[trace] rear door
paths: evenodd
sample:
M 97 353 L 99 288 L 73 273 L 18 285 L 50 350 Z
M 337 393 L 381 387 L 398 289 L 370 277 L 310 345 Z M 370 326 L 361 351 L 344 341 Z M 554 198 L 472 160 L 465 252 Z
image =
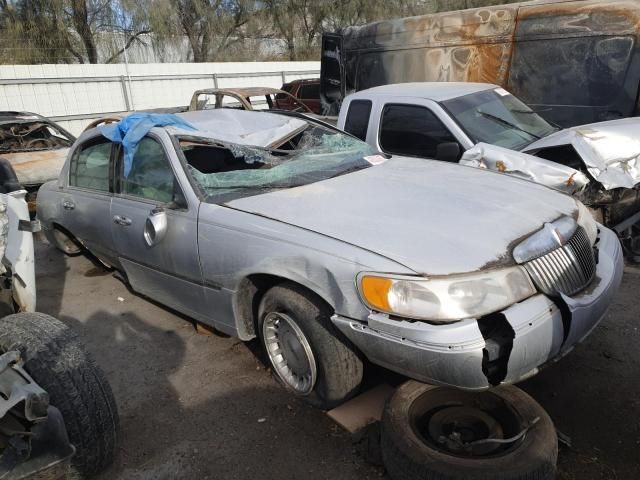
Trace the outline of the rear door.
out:
M 112 170 L 114 150 L 112 142 L 100 135 L 87 140 L 75 149 L 71 158 L 69 166 L 68 187 L 64 194 L 59 197 L 63 208 L 63 225 L 94 254 L 109 264 L 117 264 L 115 248 L 111 234 L 111 227 L 110 212 L 112 196 Z
M 151 134 L 141 140 L 134 154 L 130 172 L 125 176 L 121 154 L 117 166 L 117 180 L 111 210 L 113 236 L 120 262 L 134 290 L 155 300 L 196 318 L 201 318 L 205 313 L 201 271 L 198 256 L 197 233 L 197 222 L 198 204 L 189 204 L 185 198 L 184 189 L 190 186 L 178 183 L 174 167 L 180 165 L 170 139 L 165 133 L 163 137 Z M 164 216 L 166 228 L 163 235 L 157 227 L 154 232 L 153 217 Z
M 322 113 L 326 115 L 338 115 L 340 109 L 340 105 L 345 95 L 345 80 L 343 52 L 343 37 L 338 34 L 323 34 L 322 41 L 321 66 L 320 95 L 322 106 Z

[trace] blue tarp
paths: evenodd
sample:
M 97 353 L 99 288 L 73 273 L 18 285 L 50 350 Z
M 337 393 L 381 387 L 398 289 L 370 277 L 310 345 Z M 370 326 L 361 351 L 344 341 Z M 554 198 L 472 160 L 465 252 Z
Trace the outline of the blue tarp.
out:
M 168 126 L 173 126 L 188 130 L 197 130 L 194 126 L 174 114 L 161 114 L 140 112 L 131 114 L 127 116 L 117 123 L 99 126 L 99 130 L 102 135 L 114 142 L 123 145 L 124 151 L 124 178 L 128 177 L 132 167 L 133 158 L 138 144 L 142 139 L 153 127 Z

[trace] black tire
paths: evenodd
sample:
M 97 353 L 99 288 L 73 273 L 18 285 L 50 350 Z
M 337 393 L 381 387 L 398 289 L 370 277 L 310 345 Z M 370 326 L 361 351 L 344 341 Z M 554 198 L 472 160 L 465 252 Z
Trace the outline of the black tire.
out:
M 381 445 L 384 464 L 392 479 L 399 480 L 553 480 L 555 476 L 558 447 L 554 425 L 544 409 L 528 395 L 515 386 L 500 386 L 485 392 L 464 392 L 455 388 L 433 386 L 410 381 L 399 387 L 385 408 L 382 422 Z M 521 430 L 536 418 L 540 418 L 527 432 L 523 438 L 511 444 L 493 447 L 498 449 L 482 455 L 473 456 L 447 451 L 445 447 L 436 445 L 424 432 L 431 412 L 443 411 L 443 406 L 478 405 L 488 401 L 510 411 L 508 418 L 519 425 L 512 424 L 512 432 L 505 431 L 505 438 L 511 438 L 516 430 Z
M 25 361 L 24 368 L 49 395 L 51 404 L 61 411 L 71 443 L 76 447 L 76 453 L 72 460 L 74 467 L 82 476 L 89 477 L 103 470 L 113 462 L 117 449 L 119 422 L 116 404 L 110 387 L 101 370 L 85 350 L 75 333 L 55 318 L 39 313 L 20 313 L 0 318 L 0 352 L 19 349 Z
M 72 257 L 81 255 L 84 251 L 80 243 L 65 232 L 57 227 L 53 227 L 52 229 L 44 231 L 47 241 L 59 250 L 65 254 Z
M 355 349 L 333 325 L 330 318 L 333 313 L 332 308 L 312 293 L 294 283 L 288 282 L 273 287 L 265 293 L 260 304 L 257 325 L 262 348 L 266 351 L 263 329 L 263 323 L 266 315 L 271 312 L 285 313 L 293 319 L 308 341 L 317 366 L 317 378 L 313 389 L 308 395 L 297 395 L 302 399 L 315 407 L 322 409 L 330 409 L 342 403 L 357 393 L 363 378 L 363 363 Z M 288 386 L 275 374 L 277 380 L 286 387 Z M 272 369 L 276 370 L 267 353 Z

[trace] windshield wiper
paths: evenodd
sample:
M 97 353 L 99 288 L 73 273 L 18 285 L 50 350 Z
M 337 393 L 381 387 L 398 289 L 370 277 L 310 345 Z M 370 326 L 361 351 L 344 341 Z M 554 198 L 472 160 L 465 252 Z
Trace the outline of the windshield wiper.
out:
M 524 133 L 535 139 L 541 139 L 542 137 L 532 133 L 504 119 L 495 115 L 480 110 L 476 110 L 479 114 L 485 117 L 493 120 L 499 123 Z

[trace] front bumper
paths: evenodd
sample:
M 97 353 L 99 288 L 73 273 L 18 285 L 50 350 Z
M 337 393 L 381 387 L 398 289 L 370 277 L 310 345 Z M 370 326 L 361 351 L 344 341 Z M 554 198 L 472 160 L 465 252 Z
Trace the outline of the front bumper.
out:
M 540 293 L 480 321 L 485 325 L 489 322 L 502 322 L 506 326 L 497 334 L 495 329 L 482 328 L 475 319 L 440 325 L 426 323 L 394 320 L 383 314 L 371 312 L 366 323 L 334 314 L 332 321 L 372 362 L 417 380 L 429 383 L 448 385 L 471 390 L 483 390 L 500 383 L 513 384 L 536 374 L 543 365 L 560 358 L 569 352 L 590 333 L 605 315 L 621 282 L 624 264 L 619 240 L 611 230 L 601 227 L 598 246 L 599 256 L 595 279 L 587 289 L 572 297 L 552 299 Z M 487 359 L 493 364 L 502 362 L 497 378 Z M 495 345 L 500 345 L 498 358 L 491 358 L 496 352 Z

